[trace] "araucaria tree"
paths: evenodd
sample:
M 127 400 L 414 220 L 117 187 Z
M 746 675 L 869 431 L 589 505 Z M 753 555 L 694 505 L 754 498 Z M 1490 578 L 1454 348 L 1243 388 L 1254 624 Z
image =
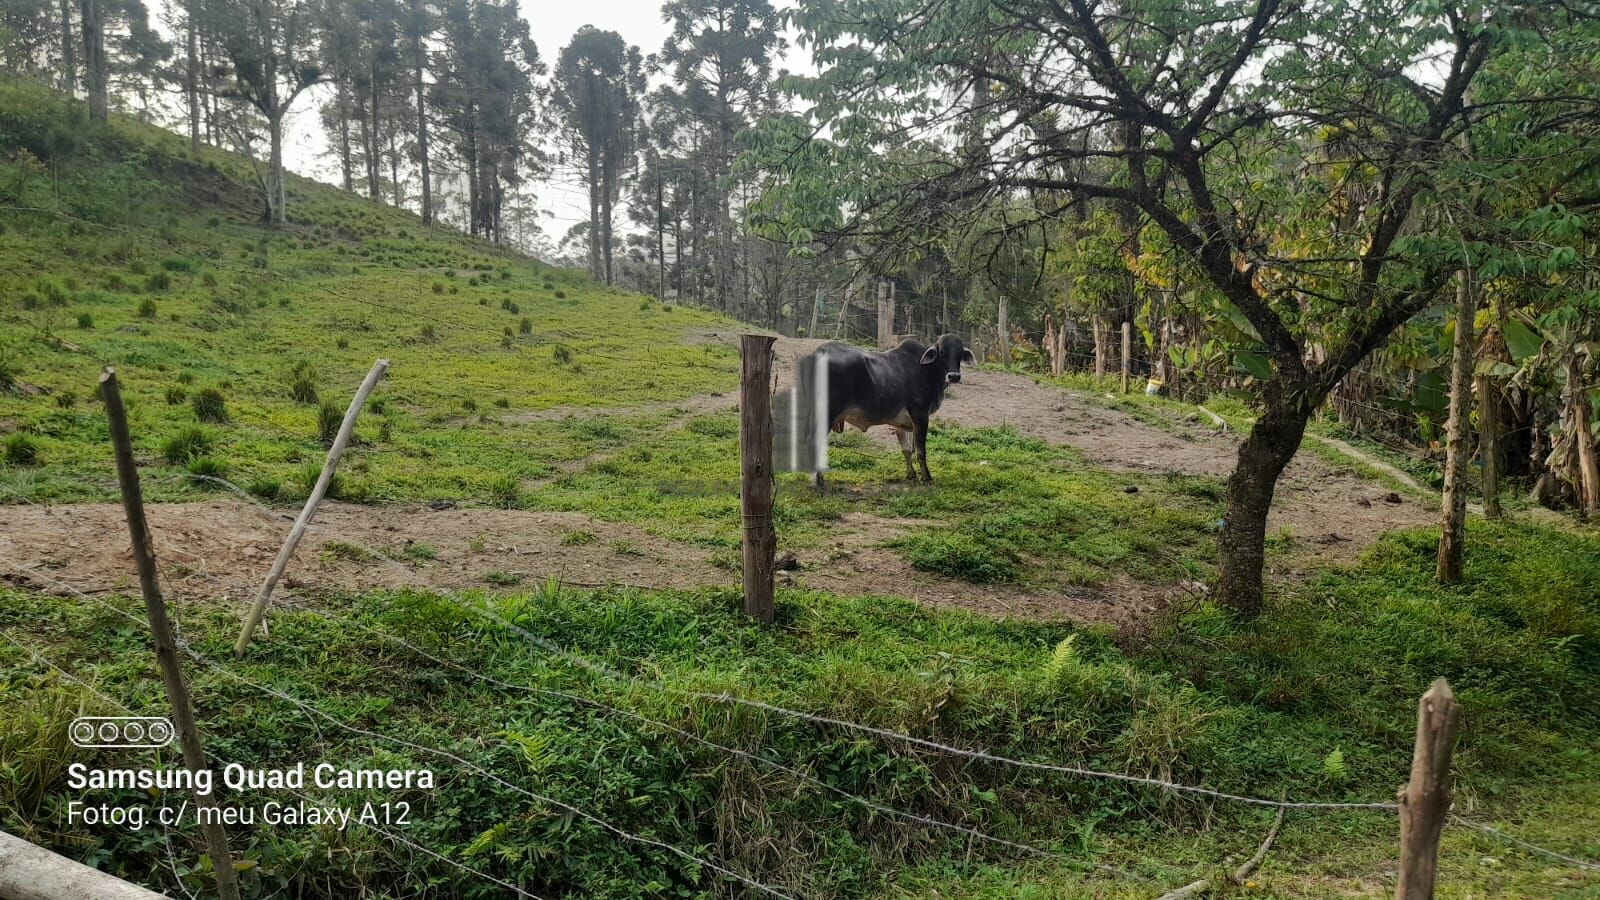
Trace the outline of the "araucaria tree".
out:
M 622 174 L 631 166 L 638 141 L 641 99 L 645 87 L 639 48 L 627 45 L 617 33 L 586 26 L 575 34 L 571 43 L 562 50 L 554 75 L 555 89 L 554 102 L 561 118 L 566 143 L 582 166 L 589 193 L 589 261 L 591 277 L 612 283 L 612 208 L 620 194 Z
M 715 180 L 716 209 L 714 285 L 717 307 L 729 312 L 734 274 L 735 233 L 732 208 L 733 185 L 730 180 L 736 135 L 745 129 L 766 106 L 770 91 L 772 56 L 785 46 L 777 31 L 777 14 L 768 0 L 673 0 L 663 7 L 663 15 L 674 27 L 661 52 L 678 91 L 662 95 L 677 100 L 685 113 L 709 135 L 709 172 Z
M 227 60 L 230 81 L 220 92 L 245 103 L 266 121 L 270 145 L 268 169 L 262 180 L 266 221 L 276 227 L 287 223 L 283 145 L 285 117 L 300 94 L 324 78 L 316 56 L 320 21 L 311 0 L 199 0 L 198 17 L 201 29 L 213 36 Z
M 798 240 L 826 233 L 846 234 L 868 222 L 903 245 L 977 215 L 1008 196 L 1028 196 L 1037 217 L 1055 220 L 1085 201 L 1120 204 L 1138 213 L 1128 227 L 1153 234 L 1185 277 L 1204 286 L 1212 316 L 1240 322 L 1237 350 L 1267 361 L 1252 383 L 1260 413 L 1241 447 L 1228 484 L 1216 597 L 1243 616 L 1263 609 L 1264 528 L 1278 478 L 1299 447 L 1309 419 L 1341 379 L 1438 295 L 1462 263 L 1469 239 L 1445 212 L 1444 201 L 1491 170 L 1508 171 L 1520 146 L 1515 141 L 1483 142 L 1470 166 L 1461 162 L 1458 138 L 1467 130 L 1492 129 L 1507 110 L 1547 109 L 1550 123 L 1572 112 L 1558 96 L 1475 104 L 1475 87 L 1500 55 L 1566 26 L 1570 15 L 1561 4 L 1453 2 L 1406 4 L 1366 0 L 817 0 L 792 13 L 803 44 L 812 48 L 821 73 L 792 83 L 809 108 L 797 116 L 768 121 L 752 144 L 769 177 L 760 209 L 771 225 Z M 1571 157 L 1592 167 L 1592 146 Z

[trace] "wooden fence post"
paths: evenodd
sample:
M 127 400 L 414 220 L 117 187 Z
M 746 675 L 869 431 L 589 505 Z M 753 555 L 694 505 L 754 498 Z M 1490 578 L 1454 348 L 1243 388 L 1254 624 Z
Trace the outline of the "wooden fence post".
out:
M 1126 395 L 1129 391 L 1130 367 L 1131 363 L 1131 320 L 1125 319 L 1122 324 L 1121 335 L 1121 391 Z
M 1451 803 L 1450 764 L 1459 729 L 1460 708 L 1447 681 L 1440 677 L 1419 700 L 1417 728 L 1410 780 L 1398 793 L 1401 847 L 1396 900 L 1430 900 L 1434 895 L 1438 842 Z
M 143 598 L 166 694 L 169 700 L 186 767 L 193 772 L 208 768 L 176 647 L 176 642 L 160 591 L 151 538 L 142 503 L 142 496 L 126 414 L 114 368 L 107 366 L 99 381 L 108 420 L 124 508 Z M 222 900 L 239 900 L 239 889 L 225 833 L 219 820 L 205 814 L 215 807 L 215 794 L 196 794 L 196 804 L 201 813 L 202 830 L 215 873 L 218 892 Z
M 234 649 L 236 658 L 242 656 L 264 614 L 273 591 L 331 483 L 338 463 L 351 438 L 355 422 L 368 397 L 388 368 L 388 360 L 378 359 L 360 386 L 345 415 L 340 428 L 330 448 L 318 480 L 270 569 L 242 627 Z
M 772 445 L 773 440 L 770 413 L 773 336 L 745 334 L 740 336 L 741 367 L 740 438 L 741 466 L 740 496 L 742 521 L 744 612 L 765 624 L 773 621 L 774 565 L 776 537 L 772 519 L 773 498 Z

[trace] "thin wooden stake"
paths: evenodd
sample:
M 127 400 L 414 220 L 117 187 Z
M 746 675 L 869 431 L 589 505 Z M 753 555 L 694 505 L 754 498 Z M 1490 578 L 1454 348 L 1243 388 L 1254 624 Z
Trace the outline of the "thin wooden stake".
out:
M 350 440 L 356 420 L 368 397 L 388 368 L 388 360 L 378 359 L 360 386 L 345 415 L 340 428 L 330 449 L 318 480 L 273 564 L 247 616 L 234 648 L 236 657 L 242 657 L 269 604 L 272 593 L 331 483 L 338 463 Z
M 1122 393 L 1127 394 L 1129 389 L 1131 358 L 1131 334 L 1132 324 L 1130 320 L 1124 320 L 1122 324 L 1121 339 L 1121 387 Z
M 745 334 L 740 336 L 741 367 L 740 438 L 741 464 L 741 488 L 744 612 L 765 624 L 771 624 L 774 616 L 774 562 L 776 539 L 772 518 L 774 484 L 772 468 L 771 383 L 773 336 Z
M 142 496 L 126 414 L 114 368 L 107 366 L 100 379 L 100 388 L 109 424 L 123 503 L 138 575 L 157 658 L 187 769 L 196 771 L 208 768 L 177 652 L 176 642 L 160 591 L 152 543 L 142 503 Z M 195 801 L 201 812 L 202 830 L 215 873 L 218 893 L 223 900 L 239 900 L 239 889 L 225 833 L 219 821 L 204 812 L 215 808 L 215 795 L 195 793 Z
M 1459 729 L 1460 708 L 1447 681 L 1440 677 L 1420 699 L 1413 759 L 1409 783 L 1398 791 L 1401 848 L 1396 900 L 1430 900 L 1434 895 L 1438 843 L 1451 801 L 1450 765 Z

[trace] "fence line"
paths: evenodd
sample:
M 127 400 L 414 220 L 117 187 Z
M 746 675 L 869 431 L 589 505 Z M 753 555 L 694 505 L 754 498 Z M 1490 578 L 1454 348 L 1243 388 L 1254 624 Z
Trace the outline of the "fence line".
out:
M 901 810 L 839 788 L 805 772 L 754 752 L 724 745 L 680 727 L 593 699 L 561 690 L 511 683 L 475 671 L 455 661 L 437 656 L 397 636 L 369 626 L 352 617 L 335 618 L 304 604 L 284 602 L 284 604 L 313 614 L 340 625 L 351 625 L 362 631 L 397 644 L 437 664 L 460 672 L 474 679 L 506 689 L 558 698 L 624 717 L 656 729 L 660 729 L 726 754 L 758 763 L 879 813 L 929 827 L 955 831 L 970 837 L 1037 856 L 1052 858 L 1077 866 L 1088 865 L 1105 872 L 1138 880 L 1147 880 L 1140 876 L 1101 864 L 1087 864 L 1073 856 L 994 836 L 969 827 Z
M 491 881 L 531 900 L 544 900 L 544 898 L 426 848 L 370 822 L 359 822 L 365 827 L 397 842 L 418 850 L 472 875 Z M 6 632 L 0 629 L 0 637 L 28 653 L 37 661 L 54 670 L 63 677 L 83 687 L 110 706 L 130 715 L 137 715 L 131 707 L 109 696 L 87 681 L 70 673 L 38 652 L 16 640 Z M 156 818 L 157 824 L 161 825 L 167 849 L 168 860 L 179 887 L 188 896 L 193 897 L 177 871 L 175 856 L 172 850 L 170 838 L 172 827 Z M 317 803 L 313 798 L 294 790 L 285 788 L 289 792 L 308 802 Z
M 738 697 L 729 694 L 694 691 L 629 675 L 567 650 L 497 614 L 447 591 L 436 591 L 438 595 L 490 619 L 576 667 L 609 678 L 708 701 L 738 705 L 817 724 L 824 724 L 898 740 L 937 752 L 999 764 L 1089 778 L 1098 778 L 1144 785 L 1262 807 L 1285 809 L 1364 810 L 1398 811 L 1398 804 L 1391 802 L 1364 802 L 1282 801 L 1229 793 L 1165 780 L 1010 758 L 980 750 L 970 750 L 884 729 Z M 1600 863 L 1587 861 L 1532 844 L 1489 826 L 1452 813 L 1451 821 L 1585 870 L 1600 870 Z M 274 521 L 286 521 L 284 517 L 232 483 L 212 476 L 188 476 L 218 482 Z M 358 542 L 350 542 L 403 572 L 410 572 L 408 566 L 381 550 Z M 61 581 L 45 576 L 46 580 L 136 621 L 140 620 Z M 0 555 L 0 560 L 22 574 L 35 574 L 32 570 Z M 328 533 L 324 526 L 312 525 L 313 530 Z M 195 653 L 184 643 L 185 652 Z
M 275 688 L 255 682 L 226 668 L 193 649 L 186 640 L 178 638 L 178 648 L 192 659 L 224 676 L 290 704 L 304 712 L 320 717 L 337 728 L 353 734 L 384 741 L 416 751 L 442 757 L 485 777 L 510 790 L 577 816 L 628 841 L 664 850 L 781 900 L 796 900 L 780 891 L 667 843 L 632 833 L 576 806 L 521 787 L 472 762 L 449 751 L 419 744 L 400 738 L 351 725 L 330 714 Z M 80 598 L 95 603 L 137 622 L 143 621 L 102 599 L 94 597 L 60 580 L 45 575 L 46 580 L 66 589 Z M 14 561 L 0 556 L 0 561 L 32 575 L 32 570 L 18 567 Z

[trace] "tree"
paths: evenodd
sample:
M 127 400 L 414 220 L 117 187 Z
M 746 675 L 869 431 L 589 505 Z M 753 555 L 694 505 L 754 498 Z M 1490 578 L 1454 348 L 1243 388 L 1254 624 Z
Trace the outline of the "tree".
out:
M 663 17 L 674 26 L 662 50 L 662 61 L 669 67 L 684 109 L 713 135 L 711 172 L 716 179 L 717 201 L 715 288 L 718 308 L 728 312 L 734 265 L 734 226 L 730 203 L 735 186 L 730 182 L 735 136 L 766 103 L 771 79 L 772 57 L 786 46 L 777 31 L 778 15 L 768 0 L 672 0 L 663 7 Z
M 1104 6 L 1085 0 L 836 1 L 803 6 L 793 16 L 822 69 L 817 77 L 791 80 L 797 96 L 813 104 L 803 117 L 772 119 L 752 143 L 771 171 L 761 213 L 785 228 L 850 232 L 866 220 L 904 230 L 977 215 L 991 198 L 1035 189 L 1058 198 L 1038 215 L 1055 218 L 1086 198 L 1125 204 L 1170 245 L 1186 278 L 1202 282 L 1217 316 L 1237 316 L 1247 337 L 1232 350 L 1258 353 L 1263 364 L 1253 386 L 1261 412 L 1242 445 L 1228 487 L 1216 596 L 1247 617 L 1262 611 L 1265 522 L 1279 475 L 1300 446 L 1307 422 L 1335 386 L 1405 321 L 1431 303 L 1462 261 L 1460 236 L 1431 209 L 1480 173 L 1452 163 L 1456 137 L 1471 124 L 1495 120 L 1506 107 L 1463 99 L 1492 57 L 1576 20 L 1558 6 L 1526 3 L 1396 6 L 1375 1 L 1288 3 L 1277 0 L 1129 0 Z M 930 155 L 925 166 L 889 165 L 884 151 L 951 134 L 982 136 L 947 162 Z M 1526 96 L 1517 103 L 1553 120 L 1572 111 L 1554 96 Z M 945 85 L 979 88 L 975 102 L 951 102 Z M 1409 67 L 1420 58 L 1434 61 L 1428 77 L 1413 77 Z M 1342 148 L 1339 160 L 1320 153 L 1330 141 Z M 1109 169 L 1112 179 L 1093 178 L 1091 162 Z M 1592 145 L 1575 158 L 1594 160 Z
M 641 97 L 645 87 L 639 48 L 626 45 L 619 34 L 584 26 L 574 36 L 571 43 L 562 50 L 554 75 L 555 86 L 554 103 L 562 118 L 566 140 L 575 157 L 583 159 L 585 179 L 589 190 L 589 259 L 591 276 L 610 284 L 613 279 L 612 250 L 612 209 L 620 191 L 622 174 L 631 164 L 637 145 Z
M 426 73 L 430 67 L 427 46 L 437 28 L 437 12 L 434 4 L 426 0 L 408 0 L 400 26 L 405 44 L 407 62 L 410 68 L 411 84 L 415 107 L 416 160 L 421 184 L 421 220 L 425 226 L 433 223 L 433 203 L 429 148 L 429 124 L 426 103 Z
M 512 2 L 491 3 L 453 0 L 444 7 L 441 29 L 445 49 L 440 55 L 430 93 L 438 123 L 455 137 L 455 147 L 468 179 L 468 230 L 500 243 L 505 237 L 503 211 L 508 191 L 513 191 L 538 158 L 527 137 L 538 120 L 540 92 L 534 78 L 545 70 L 525 23 Z
M 268 174 L 261 180 L 265 204 L 264 220 L 275 227 L 287 224 L 287 200 L 283 152 L 284 120 L 296 100 L 305 90 L 324 80 L 323 70 L 314 56 L 320 31 L 316 9 L 311 0 L 198 0 L 204 30 L 212 34 L 229 64 L 230 85 L 221 89 L 225 96 L 243 101 L 265 120 L 269 135 Z

